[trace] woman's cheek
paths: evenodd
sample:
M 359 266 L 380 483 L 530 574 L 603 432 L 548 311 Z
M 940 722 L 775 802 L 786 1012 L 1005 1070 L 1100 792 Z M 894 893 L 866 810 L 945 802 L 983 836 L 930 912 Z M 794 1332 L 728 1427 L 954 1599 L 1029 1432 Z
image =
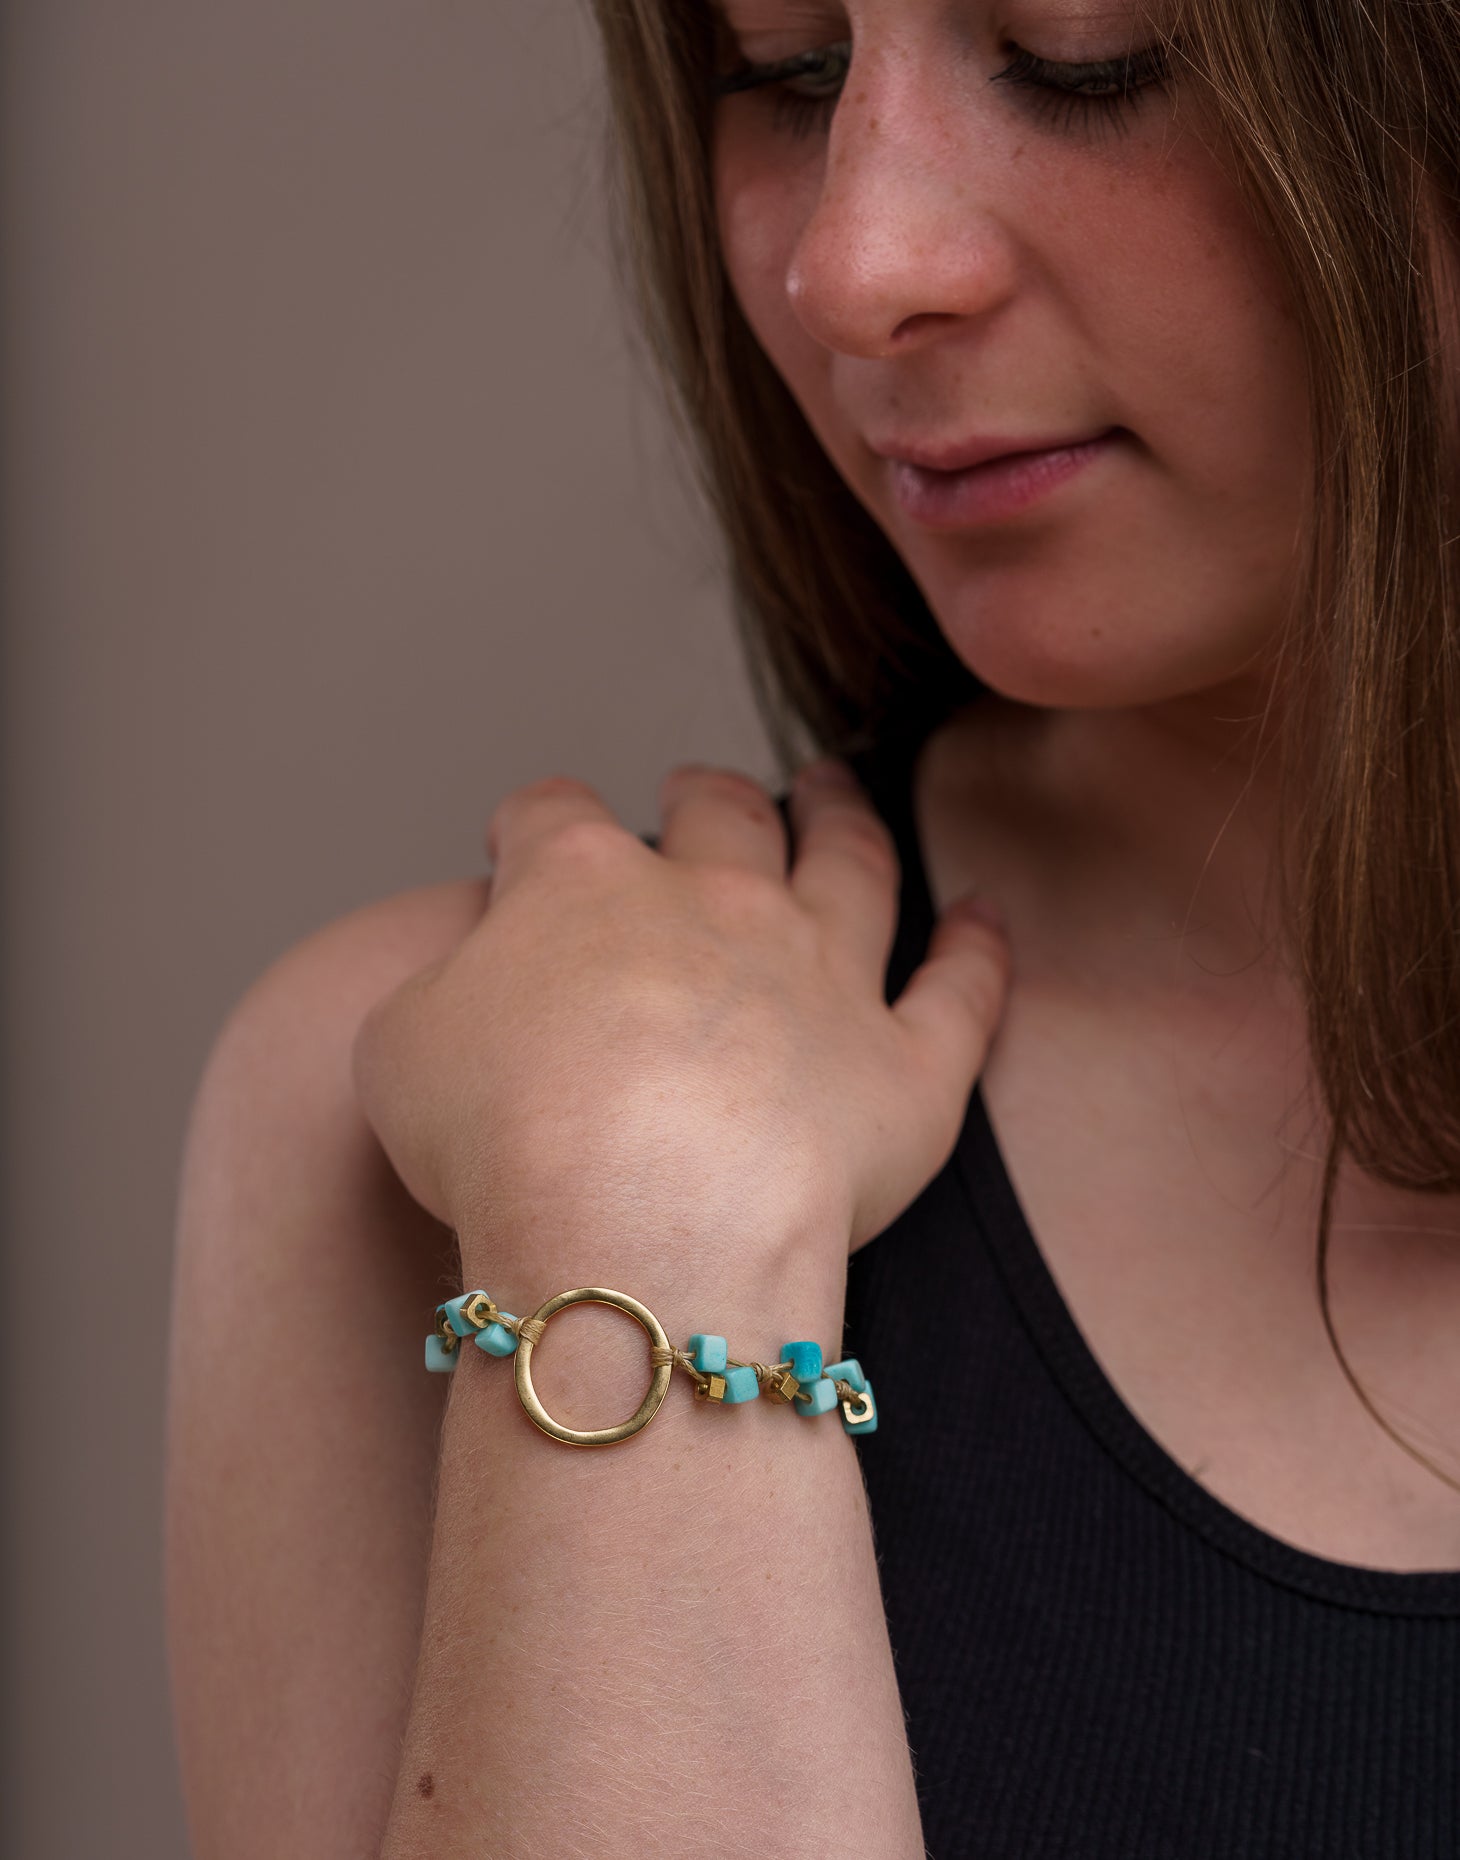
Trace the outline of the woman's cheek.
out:
M 722 261 L 742 314 L 778 371 L 789 376 L 800 371 L 814 345 L 796 317 L 786 288 L 801 229 L 815 213 L 819 168 L 767 150 L 765 137 L 752 134 L 748 125 L 719 132 L 715 146 L 714 195 Z

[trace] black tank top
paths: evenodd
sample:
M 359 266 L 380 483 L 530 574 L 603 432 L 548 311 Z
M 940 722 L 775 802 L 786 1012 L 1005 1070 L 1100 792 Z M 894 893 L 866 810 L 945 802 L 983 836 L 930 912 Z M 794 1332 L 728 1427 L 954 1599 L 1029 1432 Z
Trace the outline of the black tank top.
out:
M 1227 1860 L 1311 1855 L 1312 1860 L 1460 1860 L 1460 1572 L 1384 1572 L 1327 1560 L 1287 1545 L 1226 1508 L 1168 1455 L 1126 1406 L 1086 1345 L 1029 1230 L 976 1086 L 953 1157 L 905 1212 L 850 1258 L 844 1353 L 859 1357 L 878 1397 L 879 1429 L 855 1440 L 868 1492 L 883 1594 L 931 1860 Z M 900 917 L 885 984 L 890 1003 L 925 955 L 934 916 L 910 807 L 911 744 L 850 758 L 894 834 L 903 863 Z

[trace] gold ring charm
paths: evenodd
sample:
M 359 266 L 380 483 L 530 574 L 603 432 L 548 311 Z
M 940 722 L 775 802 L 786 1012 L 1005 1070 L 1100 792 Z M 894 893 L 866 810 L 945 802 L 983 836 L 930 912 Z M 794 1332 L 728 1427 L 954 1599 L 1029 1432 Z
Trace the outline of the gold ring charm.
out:
M 629 1420 L 615 1426 L 590 1430 L 571 1429 L 553 1420 L 545 1410 L 532 1383 L 530 1369 L 532 1351 L 543 1324 L 568 1305 L 586 1301 L 607 1303 L 628 1312 L 647 1332 L 653 1344 L 667 1354 L 671 1353 L 668 1337 L 658 1319 L 645 1305 L 626 1294 L 600 1286 L 564 1291 L 548 1299 L 533 1315 L 533 1326 L 525 1336 L 521 1334 L 514 1354 L 517 1392 L 522 1405 L 531 1420 L 549 1436 L 573 1445 L 607 1445 L 630 1437 L 654 1417 L 670 1384 L 673 1361 L 658 1362 L 653 1369 L 649 1390 L 637 1411 Z

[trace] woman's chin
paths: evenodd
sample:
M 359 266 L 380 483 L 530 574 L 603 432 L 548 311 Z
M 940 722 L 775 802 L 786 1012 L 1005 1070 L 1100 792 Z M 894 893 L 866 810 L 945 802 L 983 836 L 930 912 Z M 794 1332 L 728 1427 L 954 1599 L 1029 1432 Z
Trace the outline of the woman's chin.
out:
M 951 634 L 948 641 L 964 664 L 992 691 L 1013 702 L 1047 709 L 1116 709 L 1148 704 L 1200 687 L 1209 681 L 1189 667 L 1159 667 L 1148 654 L 1131 650 L 1126 640 L 1098 638 L 1064 643 L 1047 639 L 1023 642 L 1007 629 L 995 640 L 981 638 L 967 644 Z
M 941 630 L 954 653 L 986 687 L 1011 701 L 1044 708 L 1101 710 L 1150 705 L 1242 681 L 1252 672 L 1254 643 L 1249 637 L 1195 640 L 1190 632 L 1175 637 L 1161 624 L 1140 625 L 1140 617 L 1128 610 L 1116 617 L 1085 614 L 1073 625 L 1066 606 L 1056 619 L 1019 616 L 1006 604 L 1000 613 L 990 606 L 975 616 L 938 615 Z

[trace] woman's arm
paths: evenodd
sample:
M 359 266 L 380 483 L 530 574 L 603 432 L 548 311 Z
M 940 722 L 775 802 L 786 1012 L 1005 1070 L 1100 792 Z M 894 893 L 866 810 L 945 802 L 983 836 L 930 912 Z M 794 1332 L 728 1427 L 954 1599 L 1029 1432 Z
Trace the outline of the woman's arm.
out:
M 1008 946 L 986 922 L 950 908 L 895 1004 L 883 992 L 899 903 L 894 839 L 847 769 L 801 770 L 785 817 L 761 785 L 738 773 L 683 765 L 661 783 L 658 851 L 630 836 L 588 784 L 552 777 L 506 796 L 490 821 L 491 905 L 457 949 L 370 1011 L 356 1044 L 353 1072 L 363 1108 L 404 1184 L 460 1236 L 464 1281 L 522 1320 L 558 1293 L 605 1286 L 639 1301 L 681 1349 L 696 1331 L 725 1335 L 738 1361 L 775 1363 L 798 1337 L 840 1354 L 848 1252 L 886 1226 L 947 1161 L 1008 988 Z M 743 1406 L 696 1403 L 683 1372 L 649 1425 L 616 1444 L 565 1445 L 523 1416 L 505 1364 L 470 1346 L 451 1372 L 420 1662 L 382 1860 L 420 1860 L 448 1851 L 500 1860 L 678 1856 L 711 1847 L 829 1855 L 850 1842 L 881 1860 L 920 1860 L 923 1840 L 860 1468 L 840 1415 L 792 1411 L 765 1389 Z M 572 1428 L 606 1427 L 631 1417 L 647 1389 L 649 1353 L 610 1306 L 567 1307 L 533 1348 L 546 1413 Z
M 563 1445 L 537 1430 L 516 1399 L 512 1358 L 496 1360 L 464 1342 L 447 1407 L 423 1641 L 403 1760 L 381 1860 L 426 1860 L 449 1852 L 466 1860 L 677 1860 L 702 1851 L 828 1856 L 844 1847 L 877 1860 L 922 1860 L 924 1846 L 859 1462 L 838 1410 L 810 1419 L 764 1397 L 730 1408 L 695 1399 L 689 1377 L 677 1369 L 657 1415 L 631 1439 L 603 1447 Z M 619 1266 L 613 1239 L 589 1203 L 554 1210 L 552 1240 L 497 1236 L 502 1269 L 467 1267 L 466 1289 L 484 1286 L 501 1308 L 522 1317 L 555 1292 L 590 1283 L 628 1292 L 654 1311 L 676 1345 L 698 1330 L 723 1334 L 737 1359 L 773 1361 L 782 1341 L 806 1336 L 822 1343 L 828 1362 L 840 1354 L 845 1278 L 818 1267 L 766 1277 L 736 1261 L 757 1256 L 723 1234 L 725 1269 L 690 1286 L 637 1264 Z M 559 1312 L 533 1351 L 534 1382 L 550 1415 L 574 1427 L 605 1427 L 632 1416 L 649 1385 L 647 1337 L 631 1317 L 586 1303 Z M 829 1257 L 826 1245 L 807 1247 L 808 1262 Z
M 455 1288 L 455 1242 L 402 1191 L 356 1103 L 350 1074 L 351 1042 L 371 1002 L 458 942 L 485 908 L 485 885 L 462 883 L 409 893 L 340 921 L 292 950 L 248 992 L 219 1037 L 195 1101 L 184 1168 L 174 1262 L 165 1498 L 166 1622 L 176 1740 L 194 1860 L 375 1860 L 394 1788 L 424 1612 L 432 1494 L 445 1389 L 421 1368 L 420 1335 L 434 1305 Z

